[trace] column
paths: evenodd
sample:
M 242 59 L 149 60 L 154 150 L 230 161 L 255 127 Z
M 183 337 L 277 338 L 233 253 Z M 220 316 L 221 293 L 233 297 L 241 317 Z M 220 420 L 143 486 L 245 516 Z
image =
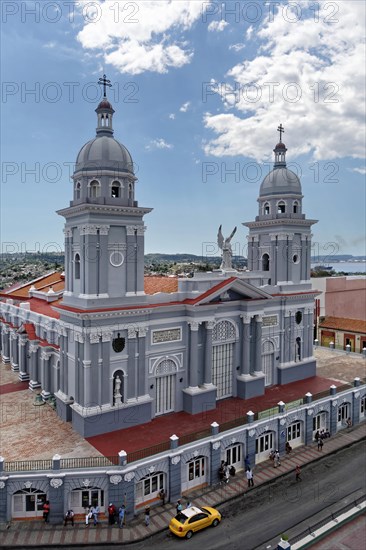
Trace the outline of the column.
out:
M 128 400 L 133 399 L 137 397 L 136 387 L 137 383 L 136 374 L 136 360 L 137 338 L 137 331 L 135 327 L 129 327 L 128 330 L 128 385 L 127 396 Z
M 248 269 L 252 271 L 253 269 L 253 239 L 251 236 L 247 236 L 248 247 L 247 256 L 247 263 Z
M 241 356 L 240 375 L 250 375 L 250 333 L 251 315 L 242 315 L 243 331 L 242 343 L 241 350 Z
M 65 242 L 65 292 L 72 292 L 73 288 L 73 283 L 72 260 L 72 232 L 71 228 L 64 228 Z
M 60 388 L 59 388 L 61 392 L 67 395 L 68 394 L 67 387 L 67 379 L 66 362 L 65 360 L 67 352 L 66 341 L 66 331 L 64 332 L 62 331 L 60 335 Z
M 136 268 L 135 270 L 136 262 L 137 249 L 136 236 L 136 230 L 135 226 L 127 226 L 126 229 L 127 234 L 126 239 L 127 243 L 126 258 L 126 292 L 131 294 L 135 294 L 136 290 Z
M 9 326 L 5 324 L 3 324 L 2 337 L 2 360 L 5 364 L 10 362 L 10 343 Z
M 206 321 L 205 324 L 206 339 L 205 342 L 205 353 L 204 376 L 204 385 L 212 385 L 212 357 L 213 353 L 212 346 L 212 332 L 215 325 L 215 321 Z
M 82 362 L 83 368 L 83 385 L 84 389 L 83 402 L 83 406 L 88 407 L 92 406 L 92 390 L 91 367 L 91 352 L 90 345 L 91 347 L 90 339 L 85 338 L 84 345 L 84 358 Z
M 277 283 L 277 257 L 276 250 L 277 238 L 274 234 L 270 236 L 271 241 L 271 245 L 270 264 L 270 270 L 271 284 L 274 285 Z
M 292 279 L 292 267 L 293 263 L 292 256 L 293 258 L 292 248 L 293 242 L 292 244 L 293 235 L 288 233 L 287 238 L 287 279 L 286 277 L 287 282 L 291 281 Z
M 308 327 L 307 340 L 307 357 L 312 357 L 313 355 L 313 349 L 314 327 L 314 310 L 310 307 L 307 311 L 308 315 L 307 316 L 308 324 L 307 322 Z
M 17 334 L 13 331 L 11 331 L 10 334 L 11 357 L 11 367 L 12 371 L 19 371 L 19 367 L 18 346 L 18 338 Z
M 144 294 L 144 235 L 146 228 L 145 226 L 137 226 L 136 249 L 136 275 L 135 273 L 136 281 L 136 292 Z
M 44 350 L 42 350 L 41 355 L 41 378 L 42 392 L 42 396 L 44 400 L 50 396 L 51 392 L 50 384 L 51 380 L 50 365 L 50 361 L 51 353 Z
M 18 346 L 19 366 L 19 379 L 23 381 L 29 379 L 27 360 L 27 352 L 26 347 L 27 343 L 27 339 L 26 335 L 20 335 L 19 338 Z
M 138 329 L 138 391 L 137 395 L 139 396 L 148 395 L 148 389 L 147 370 L 145 366 L 146 344 L 146 337 L 148 329 L 149 328 L 140 326 Z
M 285 363 L 289 362 L 289 347 L 288 343 L 290 338 L 290 313 L 289 311 L 285 311 L 284 316 L 284 328 L 282 338 L 282 343 L 280 351 L 281 357 L 281 363 Z
M 255 361 L 254 370 L 257 374 L 262 371 L 262 315 L 256 315 L 255 318 Z
M 108 244 L 108 237 L 110 226 L 108 225 L 103 225 L 99 227 L 99 272 L 98 270 L 99 278 L 99 294 L 108 294 L 108 273 L 107 264 L 110 261 L 108 255 L 109 255 Z
M 30 377 L 29 388 L 33 390 L 40 387 L 39 377 L 38 358 L 38 354 L 39 346 L 38 342 L 32 341 L 29 346 L 30 360 Z
M 300 259 L 301 263 L 301 267 L 300 280 L 303 281 L 307 280 L 306 270 L 307 264 L 307 236 L 303 234 L 301 236 L 301 257 Z
M 189 322 L 190 330 L 190 337 L 189 360 L 189 387 L 198 387 L 198 336 L 199 322 Z

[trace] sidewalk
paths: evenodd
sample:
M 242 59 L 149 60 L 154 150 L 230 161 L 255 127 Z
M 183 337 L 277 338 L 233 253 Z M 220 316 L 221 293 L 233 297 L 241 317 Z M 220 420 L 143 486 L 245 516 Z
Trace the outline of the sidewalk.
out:
M 75 523 L 75 527 L 69 526 L 44 524 L 42 521 L 12 522 L 9 528 L 4 525 L 0 525 L 0 548 L 8 547 L 12 549 L 28 547 L 39 548 L 43 546 L 62 545 L 69 548 L 73 545 L 89 547 L 97 544 L 112 546 L 116 544 L 135 542 L 147 538 L 152 535 L 167 528 L 170 520 L 175 515 L 175 503 L 167 503 L 164 507 L 160 505 L 152 508 L 150 524 L 147 528 L 144 524 L 144 513 L 131 520 L 122 530 L 115 526 L 111 527 L 105 522 L 95 527 L 91 524 L 88 528 L 82 523 Z M 318 451 L 316 444 L 295 449 L 290 455 L 284 456 L 280 467 L 274 468 L 272 462 L 268 461 L 255 466 L 254 470 L 256 486 L 249 491 L 255 491 L 256 487 L 269 482 L 294 470 L 297 464 L 302 466 L 315 461 L 326 455 L 331 454 L 344 447 L 350 446 L 355 442 L 365 438 L 366 434 L 366 424 L 360 424 L 349 430 L 345 430 L 326 440 L 322 452 Z M 247 492 L 247 482 L 243 471 L 231 478 L 228 485 L 222 484 L 204 487 L 184 495 L 183 500 L 188 498 L 199 506 L 217 506 Z

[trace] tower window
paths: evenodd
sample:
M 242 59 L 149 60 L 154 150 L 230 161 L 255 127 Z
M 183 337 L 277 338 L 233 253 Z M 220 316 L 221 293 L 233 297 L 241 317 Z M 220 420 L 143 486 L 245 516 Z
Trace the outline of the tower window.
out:
M 295 202 L 293 204 L 293 213 L 296 213 L 294 214 L 298 213 L 298 204 L 299 203 Z
M 114 198 L 119 198 L 121 195 L 121 185 L 118 181 L 114 181 L 112 184 L 111 191 L 111 197 Z
M 286 211 L 286 206 L 284 202 L 282 201 L 278 203 L 277 207 L 277 211 L 279 214 L 287 212 Z
M 264 254 L 262 257 L 262 270 L 265 271 L 269 271 L 269 256 L 268 254 Z
M 75 267 L 75 279 L 80 279 L 80 255 L 76 253 L 74 261 Z
M 269 203 L 265 203 L 263 211 L 264 213 L 264 215 L 269 215 L 270 213 L 270 207 Z
M 76 186 L 75 187 L 75 197 L 76 199 L 80 199 L 81 191 L 81 186 L 80 182 L 77 182 Z
M 133 197 L 133 185 L 134 184 L 130 183 L 128 188 L 129 190 L 129 199 L 132 199 Z
M 92 198 L 98 198 L 100 195 L 100 185 L 98 181 L 94 180 L 90 183 L 90 191 L 89 191 L 91 199 Z

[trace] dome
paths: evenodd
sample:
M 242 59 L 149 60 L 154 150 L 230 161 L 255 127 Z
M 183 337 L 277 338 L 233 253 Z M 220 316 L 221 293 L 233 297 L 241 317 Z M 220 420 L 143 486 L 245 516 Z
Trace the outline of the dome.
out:
M 112 110 L 113 108 L 110 102 L 105 98 L 99 103 L 97 109 L 110 109 Z
M 272 195 L 297 194 L 302 195 L 301 183 L 297 175 L 292 171 L 284 167 L 277 167 L 272 170 L 264 179 L 260 187 L 260 197 Z
M 134 175 L 132 158 L 126 147 L 120 143 L 110 135 L 97 135 L 97 137 L 86 143 L 79 152 L 76 161 L 75 172 L 81 171 L 110 170 L 128 172 Z
M 287 151 L 286 145 L 284 143 L 280 142 L 276 145 L 275 150 L 280 149 L 285 149 Z

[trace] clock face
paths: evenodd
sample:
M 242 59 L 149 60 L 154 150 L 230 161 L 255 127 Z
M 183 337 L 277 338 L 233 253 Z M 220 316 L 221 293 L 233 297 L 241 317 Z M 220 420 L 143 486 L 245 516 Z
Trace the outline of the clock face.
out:
M 113 267 L 120 267 L 123 263 L 125 258 L 121 251 L 113 251 L 110 255 L 110 262 Z

